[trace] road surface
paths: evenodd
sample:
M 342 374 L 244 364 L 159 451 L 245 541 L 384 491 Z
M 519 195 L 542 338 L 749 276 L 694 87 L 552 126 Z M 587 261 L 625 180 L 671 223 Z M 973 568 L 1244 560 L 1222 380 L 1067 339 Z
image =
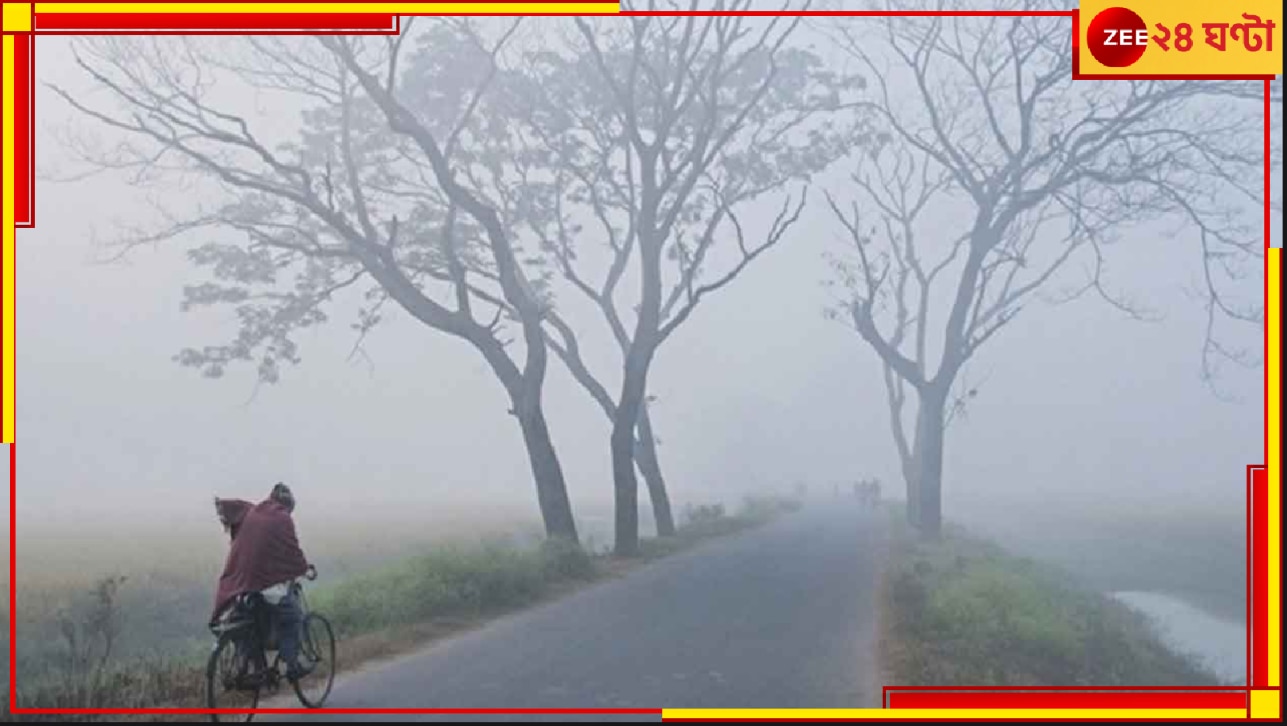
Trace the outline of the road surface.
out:
M 802 511 L 746 533 L 715 540 L 689 552 L 667 558 L 624 577 L 494 622 L 484 628 L 435 643 L 421 651 L 345 675 L 342 666 L 328 708 L 596 708 L 727 707 L 826 708 L 878 706 L 880 695 L 874 665 L 877 578 L 886 540 L 885 516 L 861 511 L 852 498 L 820 499 Z M 416 720 L 458 720 L 459 716 L 422 715 Z M 266 707 L 298 707 L 279 698 Z M 656 720 L 656 716 L 637 716 L 630 720 Z

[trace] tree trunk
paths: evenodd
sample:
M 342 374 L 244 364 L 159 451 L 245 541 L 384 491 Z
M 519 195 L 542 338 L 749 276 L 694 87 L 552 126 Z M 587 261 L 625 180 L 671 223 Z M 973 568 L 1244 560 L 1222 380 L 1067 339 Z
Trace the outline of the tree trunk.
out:
M 638 523 L 638 482 L 635 472 L 635 455 L 636 433 L 644 410 L 648 373 L 659 339 L 662 298 L 661 254 L 665 241 L 658 215 L 662 194 L 656 182 L 659 147 L 638 148 L 642 185 L 637 226 L 637 242 L 640 254 L 641 294 L 634 331 L 624 356 L 622 387 L 615 413 L 611 438 L 616 512 L 615 555 L 626 557 L 637 555 L 639 550 Z
M 613 466 L 614 486 L 615 528 L 614 554 L 624 557 L 635 556 L 638 552 L 638 520 L 637 479 L 635 474 L 634 445 L 634 422 L 630 420 L 623 421 L 619 410 L 618 419 L 614 423 L 611 439 L 611 450 Z
M 919 455 L 914 451 L 907 461 L 903 462 L 902 471 L 905 484 L 906 508 L 906 521 L 914 527 L 919 527 L 920 497 L 919 480 L 916 461 Z
M 916 436 L 916 518 L 914 523 L 924 536 L 935 540 L 940 536 L 942 521 L 941 500 L 944 445 L 944 425 L 947 391 L 950 386 L 931 387 L 919 392 L 919 405 Z
M 655 438 L 646 404 L 642 408 L 637 427 L 638 434 L 634 454 L 636 462 L 647 486 L 655 519 L 657 535 L 661 537 L 669 537 L 675 535 L 675 525 L 669 498 L 657 455 Z
M 622 392 L 615 414 L 611 438 L 611 448 L 614 480 L 615 526 L 614 553 L 619 556 L 628 557 L 638 555 L 638 481 L 635 471 L 635 455 L 636 433 L 644 401 L 648 363 L 647 356 L 633 350 L 627 356 Z
M 542 407 L 539 402 L 524 405 L 516 403 L 514 410 L 521 427 L 537 490 L 539 505 L 547 536 L 551 538 L 562 538 L 577 543 L 578 539 L 575 522 L 568 497 L 562 468 L 550 438 Z

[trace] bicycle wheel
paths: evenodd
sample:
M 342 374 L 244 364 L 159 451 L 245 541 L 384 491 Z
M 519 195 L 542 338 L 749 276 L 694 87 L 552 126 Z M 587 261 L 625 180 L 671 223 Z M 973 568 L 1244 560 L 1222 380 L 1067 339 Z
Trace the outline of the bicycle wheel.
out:
M 257 707 L 260 693 L 260 685 L 253 680 L 260 675 L 254 661 L 247 653 L 248 648 L 240 645 L 238 638 L 227 635 L 221 637 L 208 662 L 206 682 L 207 707 L 211 709 L 252 709 Z M 254 713 L 240 714 L 210 714 L 212 722 L 247 723 L 253 719 Z
M 300 647 L 301 664 L 311 668 L 310 674 L 294 683 L 296 693 L 301 703 L 309 708 L 321 708 L 331 691 L 336 671 L 336 648 L 332 627 L 325 618 L 315 613 L 309 613 L 302 624 L 302 635 Z

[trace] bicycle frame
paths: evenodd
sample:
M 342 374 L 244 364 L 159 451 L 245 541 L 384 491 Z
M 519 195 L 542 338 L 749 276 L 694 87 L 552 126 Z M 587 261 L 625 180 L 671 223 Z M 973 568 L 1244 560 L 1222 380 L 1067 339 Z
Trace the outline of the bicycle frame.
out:
M 231 616 L 236 608 L 245 602 L 241 600 L 229 609 L 229 614 L 210 624 L 210 630 L 215 636 L 215 649 L 227 635 L 242 631 L 246 633 L 235 643 L 239 653 L 252 660 L 264 669 L 265 682 L 257 685 L 276 688 L 281 678 L 281 653 L 275 648 L 271 649 L 274 654 L 272 664 L 268 662 L 269 643 L 264 640 L 275 640 L 271 612 L 263 609 L 273 607 L 261 598 L 255 608 L 239 617 Z M 310 613 L 302 582 L 294 579 L 290 586 L 290 594 L 297 599 L 301 613 L 301 622 Z M 251 647 L 250 653 L 240 653 L 241 648 Z M 266 617 L 262 631 L 260 617 Z

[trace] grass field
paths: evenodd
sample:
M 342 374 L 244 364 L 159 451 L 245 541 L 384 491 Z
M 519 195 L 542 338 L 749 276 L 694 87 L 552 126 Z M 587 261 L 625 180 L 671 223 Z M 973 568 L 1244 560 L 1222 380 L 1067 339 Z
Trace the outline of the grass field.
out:
M 1021 557 L 958 528 L 950 528 L 939 543 L 926 543 L 914 538 L 895 512 L 897 534 L 890 567 L 882 584 L 882 625 L 881 658 L 888 680 L 909 685 L 1104 686 L 1126 685 L 1149 686 L 1220 685 L 1219 679 L 1188 657 L 1170 650 L 1143 615 L 1113 600 L 1088 581 L 1055 565 Z
M 1121 505 L 1104 504 L 1015 507 L 991 510 L 981 507 L 961 514 L 957 521 L 1013 551 L 1064 569 L 1101 591 L 1150 591 L 1173 595 L 1216 616 L 1239 624 L 1246 620 L 1246 516 L 1240 507 L 1231 504 L 1201 508 L 1161 502 L 1149 507 Z
M 530 526 L 493 523 L 488 529 L 449 537 L 440 528 L 431 543 L 415 542 L 408 534 L 396 541 L 388 530 L 347 551 L 342 543 L 314 540 L 319 568 L 325 573 L 328 558 L 344 576 L 332 577 L 310 590 L 310 604 L 334 622 L 340 642 L 342 668 L 397 652 L 480 623 L 497 615 L 563 594 L 590 582 L 619 575 L 645 562 L 691 547 L 702 541 L 760 524 L 799 505 L 787 499 L 747 498 L 736 513 L 726 514 L 721 506 L 687 510 L 678 536 L 665 540 L 645 540 L 642 558 L 625 563 L 584 548 L 546 544 Z M 204 627 L 209 614 L 211 589 L 220 564 L 191 551 L 174 547 L 116 581 L 117 568 L 89 578 L 80 571 L 60 581 L 48 573 L 29 587 L 19 570 L 18 633 L 18 699 L 25 705 L 49 707 L 146 707 L 169 703 L 190 707 L 201 705 L 203 663 L 210 643 Z M 591 527 L 583 529 L 587 545 L 607 538 Z
M 125 577 L 112 601 L 118 628 L 110 654 L 112 661 L 163 661 L 197 654 L 208 646 L 206 628 L 215 586 L 227 549 L 227 538 L 212 519 L 204 524 L 121 533 L 90 530 L 62 534 L 19 533 L 16 600 L 17 657 L 19 678 L 35 687 L 64 679 L 68 670 L 68 647 L 65 623 L 85 620 L 95 586 L 107 578 Z M 419 523 L 339 524 L 301 520 L 301 541 L 309 558 L 319 566 L 323 586 L 341 582 L 386 563 L 438 548 L 523 547 L 540 538 L 540 524 L 514 516 L 460 518 L 440 515 Z

